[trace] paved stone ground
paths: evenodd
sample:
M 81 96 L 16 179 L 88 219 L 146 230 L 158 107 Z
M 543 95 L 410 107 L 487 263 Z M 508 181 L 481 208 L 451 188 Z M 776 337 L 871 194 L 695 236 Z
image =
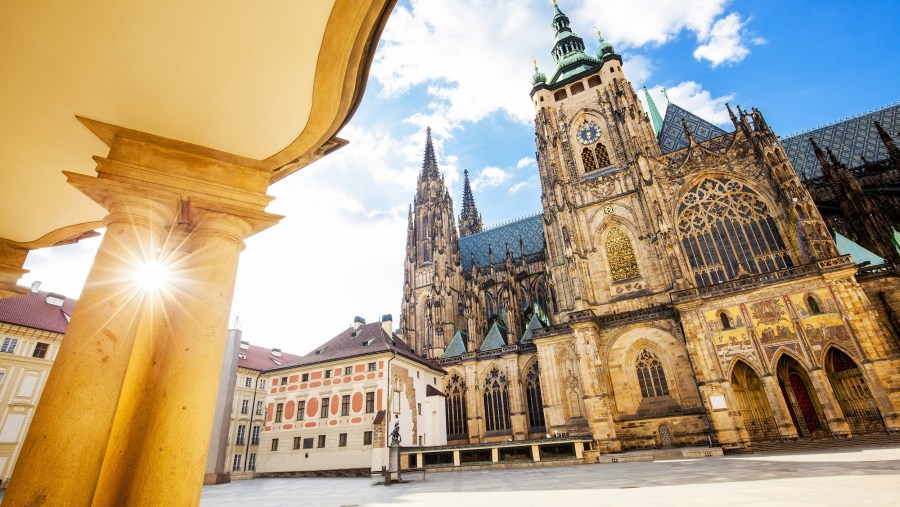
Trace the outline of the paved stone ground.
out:
M 412 482 L 386 487 L 375 484 L 375 479 L 347 478 L 258 479 L 204 487 L 201 507 L 311 506 L 338 507 L 356 506 L 415 505 L 464 507 L 487 506 L 629 505 L 678 506 L 819 506 L 900 506 L 900 447 L 800 454 L 752 455 L 694 460 L 679 460 L 638 463 L 603 464 L 511 470 L 473 471 L 429 473 L 423 482 L 421 473 L 404 475 Z

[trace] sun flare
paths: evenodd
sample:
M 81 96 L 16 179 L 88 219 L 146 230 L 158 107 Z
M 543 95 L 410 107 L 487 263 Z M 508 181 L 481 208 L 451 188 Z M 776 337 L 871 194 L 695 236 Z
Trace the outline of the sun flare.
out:
M 168 270 L 158 261 L 149 261 L 138 268 L 135 275 L 136 282 L 144 289 L 153 290 L 161 288 L 165 284 L 168 279 Z

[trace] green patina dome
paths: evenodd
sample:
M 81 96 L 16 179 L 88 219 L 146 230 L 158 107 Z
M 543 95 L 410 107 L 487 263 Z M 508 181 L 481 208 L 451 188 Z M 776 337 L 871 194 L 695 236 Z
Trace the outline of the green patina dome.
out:
M 546 75 L 539 70 L 535 58 L 534 63 L 534 71 L 532 79 L 532 84 L 536 86 L 539 84 L 546 83 Z
M 598 31 L 599 46 L 596 54 L 598 59 L 602 60 L 605 56 L 610 55 L 614 53 L 614 48 L 612 44 L 604 39 Z

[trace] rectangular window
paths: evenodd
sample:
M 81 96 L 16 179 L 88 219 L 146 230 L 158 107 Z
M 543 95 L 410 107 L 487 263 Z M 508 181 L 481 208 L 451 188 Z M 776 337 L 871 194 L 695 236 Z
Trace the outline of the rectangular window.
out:
M 421 403 L 418 403 L 417 406 L 417 414 L 421 416 L 422 414 L 422 407 Z
M 266 384 L 266 380 L 264 379 L 260 379 L 258 384 L 258 388 L 261 389 L 265 389 Z
M 257 425 L 258 426 L 253 426 L 252 432 L 251 435 L 251 445 L 258 445 L 259 443 L 259 439 L 260 431 L 261 427 Z
M 15 338 L 5 337 L 2 346 L 0 346 L 0 352 L 13 353 L 15 349 L 18 339 Z
M 328 417 L 329 409 L 329 405 L 330 399 L 328 398 L 322 398 L 321 401 L 321 409 L 320 418 L 326 418 Z
M 293 438 L 293 449 L 297 450 L 301 448 L 302 438 L 298 436 L 297 436 Z
M 318 440 L 317 447 L 319 448 L 323 448 L 325 447 L 326 439 L 326 435 L 320 435 L 318 436 Z
M 246 399 L 243 399 L 241 403 L 241 414 L 247 414 L 249 410 L 249 405 L 250 401 Z
M 2 384 L 2 381 L 5 375 L 5 372 L 0 372 L 0 384 Z
M 305 416 L 306 407 L 305 400 L 301 400 L 296 403 L 298 403 L 297 414 L 297 421 L 304 420 Z
M 328 369 L 324 371 L 324 378 L 327 379 L 331 378 L 332 372 L 332 370 Z
M 275 418 L 274 422 L 279 423 L 277 422 L 282 422 L 283 412 L 283 403 L 279 403 L 276 405 Z
M 236 444 L 240 445 L 244 444 L 245 440 L 245 436 L 246 426 L 244 425 L 239 425 L 237 429 L 237 433 Z
M 339 434 L 339 447 L 346 447 L 347 445 L 347 433 L 343 433 Z
M 350 412 L 350 395 L 342 395 L 341 416 L 349 416 Z
M 352 366 L 346 366 L 348 367 L 344 367 L 344 374 L 345 376 L 352 375 Z
M 271 442 L 271 451 L 277 451 L 278 449 L 279 438 L 273 438 Z
M 245 382 L 245 387 L 252 387 L 252 377 L 246 377 Z
M 369 363 L 368 364 L 368 370 L 369 372 L 373 372 L 376 371 L 376 362 L 371 362 Z
M 363 435 L 363 445 L 372 445 L 372 431 L 365 431 Z
M 247 469 L 250 471 L 255 471 L 256 459 L 256 453 L 251 453 L 249 456 Z
M 374 413 L 375 409 L 375 392 L 366 392 L 366 402 L 365 409 L 366 413 Z
M 242 456 L 239 454 L 235 454 L 233 458 L 233 464 L 232 471 L 240 471 L 241 467 L 241 460 Z
M 283 386 L 287 384 L 288 378 L 288 377 L 284 376 L 286 377 L 281 377 L 281 379 L 279 383 L 279 385 Z
M 421 446 L 423 445 L 423 436 L 419 435 L 421 436 L 418 436 L 418 445 Z
M 263 402 L 262 400 L 258 400 L 256 406 L 256 415 L 262 415 L 263 413 Z
M 33 354 L 33 358 L 44 358 L 49 348 L 49 344 L 40 342 L 38 342 L 35 347 Z
M 303 442 L 303 448 L 305 449 L 309 449 L 313 448 L 313 442 L 314 442 L 313 438 L 305 438 Z
M 301 378 L 302 382 L 307 382 L 309 379 L 309 373 L 303 373 Z

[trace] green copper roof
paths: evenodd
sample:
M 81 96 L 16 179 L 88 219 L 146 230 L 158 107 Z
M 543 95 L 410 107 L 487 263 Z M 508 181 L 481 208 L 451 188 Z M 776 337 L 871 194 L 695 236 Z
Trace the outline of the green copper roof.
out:
M 533 315 L 530 321 L 526 327 L 526 329 L 521 338 L 519 343 L 530 343 L 533 338 L 533 330 L 542 328 L 544 327 L 540 320 L 536 315 Z
M 649 114 L 654 130 L 654 134 L 658 136 L 660 131 L 662 127 L 663 121 L 661 115 L 656 107 L 654 102 L 647 89 L 645 84 L 642 83 L 642 88 L 645 94 L 645 96 L 648 106 L 649 110 Z
M 845 255 L 849 254 L 855 264 L 859 264 L 864 262 L 868 262 L 872 265 L 884 264 L 885 260 L 846 237 L 836 232 L 835 237 L 835 244 L 840 254 Z
M 495 321 L 485 338 L 479 350 L 482 351 L 496 350 L 501 348 L 507 344 L 501 331 L 499 324 Z
M 534 63 L 534 71 L 532 79 L 532 84 L 535 86 L 539 84 L 542 84 L 546 82 L 546 75 L 539 70 L 535 58 Z
M 458 330 L 451 340 L 442 357 L 442 358 L 446 358 L 459 356 L 467 352 L 466 347 L 467 335 L 464 331 Z

